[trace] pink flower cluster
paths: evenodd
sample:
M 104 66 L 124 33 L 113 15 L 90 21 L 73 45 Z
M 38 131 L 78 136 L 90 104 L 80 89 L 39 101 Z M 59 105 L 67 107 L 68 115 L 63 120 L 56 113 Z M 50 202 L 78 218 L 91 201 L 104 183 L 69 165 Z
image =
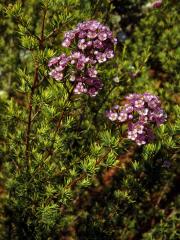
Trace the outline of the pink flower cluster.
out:
M 152 130 L 152 126 L 155 125 L 159 126 L 160 125 L 165 122 L 166 118 L 166 115 L 161 107 L 161 104 L 159 98 L 149 93 L 145 93 L 143 94 L 130 94 L 125 98 L 126 100 L 126 104 L 122 107 L 118 106 L 120 105 L 115 105 L 111 110 L 107 111 L 107 117 L 112 121 L 117 121 L 121 123 L 127 122 L 128 125 L 127 138 L 132 140 L 136 142 L 138 145 L 142 145 L 147 143 L 153 140 L 154 139 L 154 135 Z
M 85 93 L 91 96 L 96 96 L 99 91 L 102 87 L 102 83 L 97 74 L 96 65 L 105 62 L 114 57 L 114 44 L 116 44 L 116 40 L 113 36 L 112 33 L 108 27 L 101 24 L 95 20 L 91 20 L 78 24 L 76 28 L 66 33 L 62 45 L 67 48 L 75 46 L 75 50 L 68 56 L 63 54 L 50 60 L 48 65 L 51 69 L 50 74 L 55 80 L 60 81 L 64 78 L 65 74 L 69 71 L 70 76 L 70 80 L 75 86 L 74 93 L 78 94 Z
M 108 60 L 109 59 L 114 57 L 114 44 L 116 44 L 117 40 L 116 38 L 113 38 L 113 35 L 109 28 L 109 27 L 103 25 L 97 21 L 95 20 L 91 20 L 78 24 L 75 29 L 66 33 L 65 36 L 64 40 L 62 44 L 63 46 L 68 48 L 69 47 L 73 44 L 77 45 L 79 51 L 83 52 L 86 57 L 88 57 L 89 60 L 91 64 L 102 63 Z

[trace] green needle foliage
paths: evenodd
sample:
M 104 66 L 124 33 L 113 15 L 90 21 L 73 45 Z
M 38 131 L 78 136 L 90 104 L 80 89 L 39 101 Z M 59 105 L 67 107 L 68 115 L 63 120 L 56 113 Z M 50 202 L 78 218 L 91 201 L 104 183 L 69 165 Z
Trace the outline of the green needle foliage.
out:
M 146 8 L 147 1 L 130 1 L 126 4 L 120 1 L 68 0 L 49 0 L 9 1 L 1 0 L 0 5 L 0 32 L 2 37 L 0 41 L 0 54 L 1 58 L 0 71 L 0 126 L 0 239 L 5 240 L 33 239 L 92 240 L 151 240 L 175 240 L 180 238 L 179 225 L 179 210 L 180 200 L 178 190 L 179 170 L 178 155 L 179 113 L 180 113 L 178 92 L 179 76 L 178 68 L 180 64 L 178 12 L 180 5 L 179 1 L 165 0 L 160 8 Z M 72 85 L 54 81 L 49 75 L 48 61 L 53 57 L 69 51 L 61 46 L 64 33 L 72 29 L 79 23 L 90 19 L 95 19 L 106 25 L 116 34 L 123 30 L 127 36 L 122 42 L 119 38 L 115 53 L 115 57 L 110 61 L 99 66 L 98 71 L 103 83 L 103 88 L 95 98 L 84 94 L 74 95 Z M 116 125 L 108 120 L 105 111 L 115 104 L 124 104 L 124 97 L 130 93 L 143 93 L 148 92 L 158 95 L 167 114 L 167 122 L 159 127 L 154 129 L 156 138 L 153 142 L 140 147 L 126 138 L 126 130 L 122 124 Z M 117 8 L 117 2 L 121 3 L 124 8 L 123 12 Z M 134 26 L 128 9 L 133 9 L 133 16 Z

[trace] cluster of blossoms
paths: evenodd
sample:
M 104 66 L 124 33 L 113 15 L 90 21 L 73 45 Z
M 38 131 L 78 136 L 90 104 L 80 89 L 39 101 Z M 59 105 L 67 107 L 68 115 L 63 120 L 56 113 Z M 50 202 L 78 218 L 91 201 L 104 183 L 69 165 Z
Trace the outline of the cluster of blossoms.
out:
M 111 110 L 107 111 L 107 117 L 112 121 L 117 121 L 122 123 L 127 122 L 128 126 L 127 137 L 132 140 L 136 142 L 138 145 L 142 145 L 147 143 L 153 140 L 154 138 L 153 132 L 151 127 L 154 125 L 160 126 L 166 119 L 166 115 L 161 107 L 161 104 L 159 98 L 149 93 L 145 93 L 143 94 L 130 94 L 125 98 L 126 100 L 126 104 L 122 107 L 118 106 L 120 105 L 115 105 Z
M 64 76 L 68 69 L 70 69 L 70 81 L 75 85 L 74 89 L 74 93 L 78 94 L 85 93 L 89 94 L 91 96 L 96 96 L 99 91 L 102 87 L 102 82 L 97 76 L 96 65 L 105 62 L 114 57 L 114 45 L 118 41 L 113 37 L 112 33 L 108 27 L 101 24 L 95 20 L 91 20 L 78 24 L 76 28 L 66 33 L 63 41 L 62 46 L 69 48 L 75 46 L 75 50 L 68 56 L 63 54 L 50 60 L 48 65 L 51 69 L 50 76 L 51 76 L 58 81 L 63 80 Z
M 62 44 L 63 46 L 68 48 L 69 47 L 73 44 L 77 44 L 78 49 L 85 54 L 85 56 L 89 58 L 89 60 L 92 64 L 101 63 L 106 61 L 109 59 L 114 57 L 114 51 L 113 53 L 114 45 L 117 41 L 117 39 L 113 38 L 113 34 L 112 33 L 108 27 L 101 24 L 98 21 L 92 20 L 78 24 L 75 29 L 66 33 L 65 36 L 64 40 Z

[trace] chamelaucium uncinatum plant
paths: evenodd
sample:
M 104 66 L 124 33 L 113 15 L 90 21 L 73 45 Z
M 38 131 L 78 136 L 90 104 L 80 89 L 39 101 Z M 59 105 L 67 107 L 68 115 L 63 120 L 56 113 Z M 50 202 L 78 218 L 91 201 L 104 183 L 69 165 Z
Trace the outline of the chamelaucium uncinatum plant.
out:
M 0 54 L 1 58 L 0 73 L 0 240 L 130 240 L 172 240 L 179 239 L 179 211 L 180 201 L 178 193 L 179 175 L 178 155 L 179 109 L 178 103 L 179 61 L 179 26 L 177 22 L 179 14 L 180 2 L 176 0 L 155 1 L 151 0 L 51 0 L 7 1 L 3 0 L 0 4 Z

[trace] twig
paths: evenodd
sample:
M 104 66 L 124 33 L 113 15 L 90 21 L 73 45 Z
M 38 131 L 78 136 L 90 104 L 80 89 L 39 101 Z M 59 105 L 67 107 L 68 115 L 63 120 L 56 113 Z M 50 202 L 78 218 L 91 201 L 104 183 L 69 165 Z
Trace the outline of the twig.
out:
M 35 90 L 35 87 L 38 80 L 38 65 L 36 62 L 35 68 L 34 79 L 32 89 L 31 87 L 30 99 L 28 109 L 29 107 L 28 123 L 27 127 L 26 140 L 26 146 L 25 155 L 27 166 L 29 166 L 29 153 L 30 137 L 31 128 L 32 118 L 32 110 L 33 98 Z
M 47 40 L 59 32 L 60 32 L 60 29 L 59 28 L 55 28 L 53 31 L 46 36 L 46 40 Z
M 33 116 L 31 120 L 32 123 L 40 111 L 39 109 Z
M 167 191 L 169 188 L 169 183 L 168 183 L 163 187 L 162 191 L 161 191 L 159 196 L 156 202 L 155 207 L 156 208 L 159 206 L 162 199 L 164 195 Z
M 44 33 L 45 25 L 45 21 L 47 10 L 48 9 L 44 9 L 43 19 L 42 20 L 41 35 L 39 41 L 39 47 L 42 51 L 44 48 L 44 39 L 45 41 Z

